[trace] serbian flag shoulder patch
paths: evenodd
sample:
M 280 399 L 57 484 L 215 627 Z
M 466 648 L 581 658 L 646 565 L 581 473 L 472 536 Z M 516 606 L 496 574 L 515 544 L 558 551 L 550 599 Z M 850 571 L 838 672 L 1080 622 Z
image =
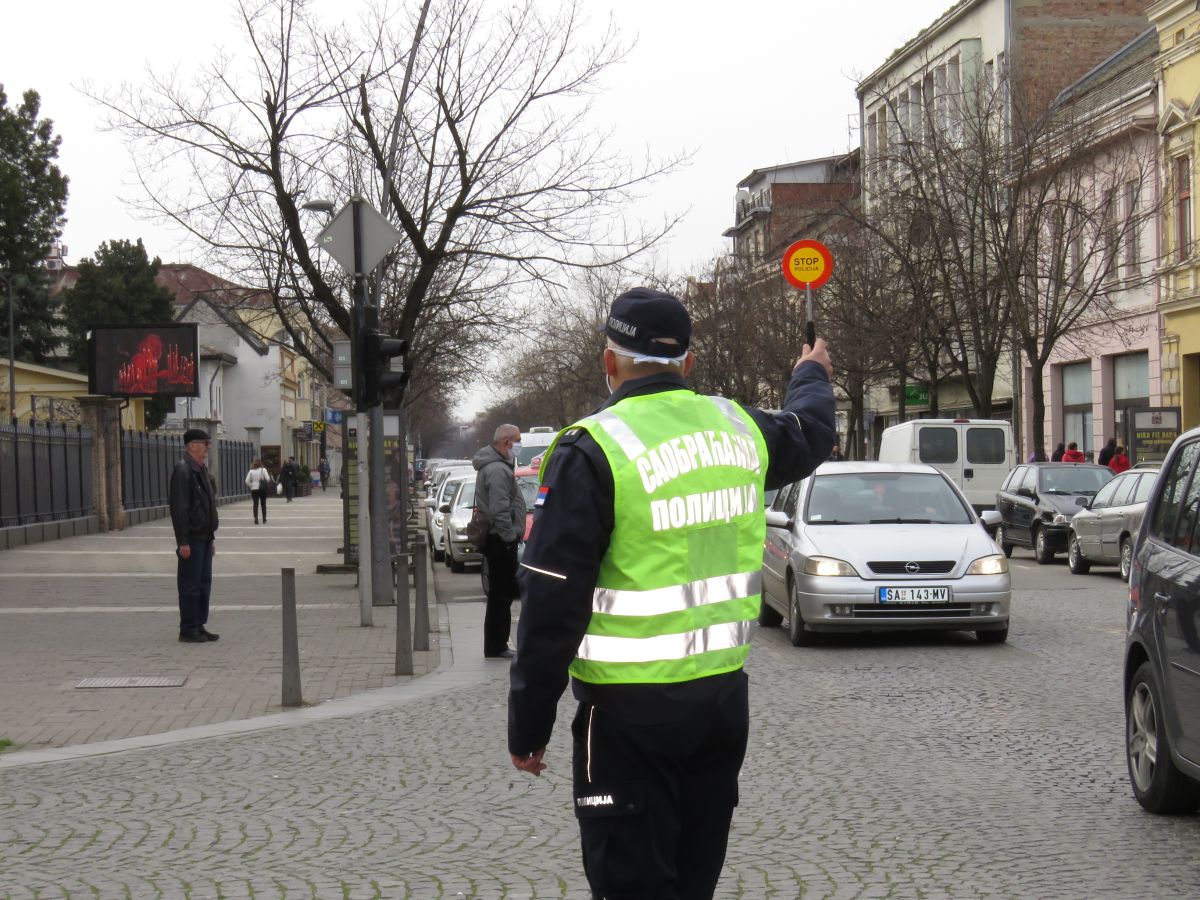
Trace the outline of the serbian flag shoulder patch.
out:
M 544 506 L 547 500 L 550 490 L 549 486 L 543 485 L 538 489 L 536 498 L 534 502 L 534 507 L 540 507 Z

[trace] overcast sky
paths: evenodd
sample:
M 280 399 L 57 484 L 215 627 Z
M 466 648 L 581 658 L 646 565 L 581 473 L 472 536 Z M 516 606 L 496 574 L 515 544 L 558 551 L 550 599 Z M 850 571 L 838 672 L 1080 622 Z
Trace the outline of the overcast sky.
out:
M 614 128 L 614 138 L 635 157 L 689 150 L 695 154 L 691 165 L 659 184 L 631 215 L 654 221 L 677 212 L 687 215 L 657 263 L 660 270 L 676 275 L 692 272 L 729 243 L 720 235 L 731 223 L 736 183 L 755 168 L 840 153 L 857 146 L 855 83 L 951 5 L 952 0 L 845 0 L 830 3 L 807 0 L 745 0 L 699 4 L 664 0 L 585 0 L 586 14 L 600 28 L 611 10 L 624 37 L 637 42 L 627 61 L 609 73 L 596 106 L 596 126 Z M 136 219 L 123 200 L 138 196 L 128 155 L 119 137 L 102 131 L 103 114 L 77 88 L 87 78 L 99 89 L 142 79 L 147 66 L 163 72 L 176 65 L 184 75 L 212 56 L 215 47 L 240 48 L 239 33 L 227 0 L 185 3 L 174 0 L 65 0 L 47 7 L 28 2 L 6 3 L 0 30 L 0 79 L 12 105 L 27 88 L 36 89 L 62 143 L 58 164 L 71 181 L 64 240 L 71 263 L 91 254 L 102 240 L 143 238 L 149 252 L 169 262 L 190 261 L 199 254 L 165 224 Z M 318 6 L 346 19 L 361 5 L 355 0 L 318 0 Z

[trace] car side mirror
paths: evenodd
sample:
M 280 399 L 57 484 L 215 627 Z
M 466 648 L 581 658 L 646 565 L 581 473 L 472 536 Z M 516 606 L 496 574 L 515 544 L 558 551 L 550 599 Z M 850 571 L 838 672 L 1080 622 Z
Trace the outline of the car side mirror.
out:
M 786 513 L 776 510 L 767 510 L 765 515 L 767 527 L 771 527 L 788 529 L 793 525 L 793 520 L 788 517 Z
M 447 503 L 441 505 L 438 512 L 445 513 L 450 513 L 450 505 Z
M 984 529 L 991 533 L 1002 524 L 1003 516 L 998 510 L 985 510 L 980 513 L 979 518 L 980 523 Z

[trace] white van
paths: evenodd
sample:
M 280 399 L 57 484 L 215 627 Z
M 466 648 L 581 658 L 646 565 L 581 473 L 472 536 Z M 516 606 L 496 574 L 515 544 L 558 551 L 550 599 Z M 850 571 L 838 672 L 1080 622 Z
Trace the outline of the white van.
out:
M 959 419 L 917 419 L 894 425 L 884 430 L 878 456 L 879 461 L 894 462 L 920 462 L 932 465 L 944 472 L 961 488 L 976 511 L 995 509 L 997 493 L 1007 475 L 1015 464 L 1015 448 L 1011 423 L 1001 420 Z
M 557 437 L 558 429 L 547 426 L 533 426 L 522 431 L 521 448 L 516 463 L 518 467 L 530 465 L 534 457 L 543 455 Z

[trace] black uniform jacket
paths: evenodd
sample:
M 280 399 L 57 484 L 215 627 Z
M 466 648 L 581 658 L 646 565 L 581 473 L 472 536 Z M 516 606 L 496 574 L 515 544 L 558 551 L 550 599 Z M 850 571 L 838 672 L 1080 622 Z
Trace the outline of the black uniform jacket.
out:
M 591 436 L 583 431 L 561 437 L 543 472 L 544 504 L 535 509 L 534 523 L 519 572 L 522 602 L 516 655 L 510 674 L 508 742 L 510 753 L 525 756 L 547 745 L 555 719 L 557 703 L 568 681 L 568 668 L 588 627 L 600 564 L 606 553 L 614 523 L 614 486 L 607 458 Z M 783 412 L 746 409 L 762 432 L 768 451 L 766 489 L 778 488 L 806 476 L 828 457 L 835 439 L 835 409 L 832 387 L 822 365 L 811 361 L 796 368 L 790 379 Z M 745 676 L 740 671 L 681 683 L 661 685 L 597 685 L 574 681 L 574 694 L 582 701 L 595 703 L 630 721 L 659 722 L 688 716 Z M 623 383 L 601 409 L 628 397 L 688 388 L 681 376 L 664 372 Z

